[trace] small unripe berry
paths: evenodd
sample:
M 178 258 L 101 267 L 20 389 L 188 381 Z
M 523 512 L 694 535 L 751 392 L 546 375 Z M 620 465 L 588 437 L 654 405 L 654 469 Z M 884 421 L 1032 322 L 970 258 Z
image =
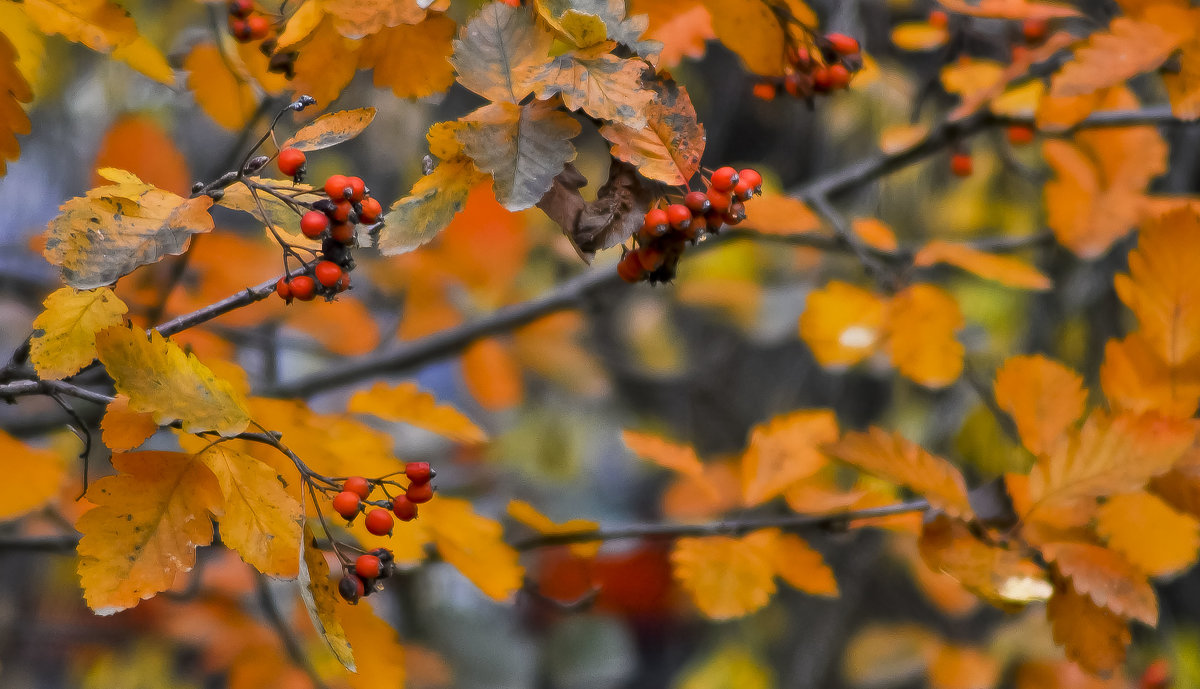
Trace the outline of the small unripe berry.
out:
M 405 522 L 413 521 L 418 515 L 418 510 L 417 505 L 410 500 L 406 495 L 399 495 L 393 501 L 393 512 L 398 519 Z
M 710 180 L 712 188 L 720 192 L 726 192 L 731 191 L 738 181 L 737 171 L 733 168 L 728 166 L 724 166 L 714 171 Z
M 419 504 L 426 503 L 432 499 L 434 495 L 433 485 L 429 483 L 411 484 L 406 491 L 405 496 L 410 503 Z
M 361 499 L 365 499 L 369 496 L 371 489 L 370 484 L 363 476 L 352 476 L 347 478 L 343 484 L 343 491 L 357 494 Z
M 304 152 L 295 148 L 289 147 L 280 151 L 276 161 L 278 167 L 283 174 L 289 177 L 294 177 L 299 174 L 303 170 L 306 163 L 306 156 Z
M 358 576 L 364 579 L 374 579 L 378 578 L 381 572 L 381 564 L 379 558 L 370 554 L 364 554 L 357 558 L 355 564 L 355 571 Z
M 316 239 L 329 228 L 329 218 L 322 212 L 313 210 L 305 213 L 302 217 L 300 223 L 301 230 L 305 237 L 312 239 Z
M 405 474 L 408 479 L 414 483 L 428 483 L 435 475 L 428 462 L 408 462 L 405 467 Z
M 323 260 L 318 262 L 314 269 L 314 274 L 318 282 L 323 286 L 327 288 L 331 288 L 336 286 L 340 280 L 343 274 L 342 269 L 336 264 L 327 260 Z
M 368 532 L 374 535 L 381 536 L 390 534 L 394 525 L 394 519 L 391 513 L 387 510 L 380 508 L 376 508 L 368 512 L 364 523 Z
M 346 520 L 352 520 L 357 516 L 361 503 L 361 499 L 359 495 L 353 492 L 347 491 L 342 491 L 333 498 L 332 505 L 334 510 Z

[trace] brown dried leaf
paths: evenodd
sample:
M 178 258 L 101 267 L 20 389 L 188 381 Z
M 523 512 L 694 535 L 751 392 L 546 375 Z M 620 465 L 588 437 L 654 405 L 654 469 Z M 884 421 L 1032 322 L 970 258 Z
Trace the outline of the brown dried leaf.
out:
M 1096 604 L 1126 618 L 1135 619 L 1153 627 L 1157 623 L 1158 609 L 1154 591 L 1144 574 L 1117 552 L 1100 546 L 1087 543 L 1060 542 L 1043 544 L 1040 549 L 1047 561 L 1052 562 L 1060 573 L 1068 579 L 1076 592 L 1087 596 Z
M 450 60 L 463 86 L 490 100 L 519 103 L 536 88 L 538 79 L 549 59 L 549 53 L 553 38 L 551 34 L 534 23 L 526 7 L 513 8 L 502 2 L 494 2 L 485 6 L 462 27 L 461 37 L 454 41 L 453 55 Z
M 672 185 L 685 185 L 699 169 L 705 143 L 704 127 L 697 120 L 695 110 L 685 88 L 668 79 L 652 82 L 658 98 L 646 108 L 647 125 L 641 129 L 635 129 L 619 124 L 605 124 L 599 132 L 612 143 L 611 152 L 613 156 L 636 166 L 643 176 Z
M 1068 658 L 1076 662 L 1085 670 L 1092 673 L 1106 674 L 1117 668 L 1124 659 L 1131 637 L 1127 624 L 1120 616 L 1096 604 L 1088 597 L 1075 591 L 1068 582 L 1061 582 L 1047 604 L 1046 610 L 1055 641 L 1063 646 Z
M 614 44 L 606 43 L 584 50 L 576 51 L 559 56 L 547 65 L 539 81 L 541 88 L 538 98 L 547 100 L 560 93 L 564 103 L 571 110 L 582 110 L 595 118 L 637 129 L 645 127 L 647 109 L 656 96 L 654 91 L 644 88 L 642 81 L 643 74 L 648 68 L 645 62 L 636 58 L 622 59 L 609 52 Z

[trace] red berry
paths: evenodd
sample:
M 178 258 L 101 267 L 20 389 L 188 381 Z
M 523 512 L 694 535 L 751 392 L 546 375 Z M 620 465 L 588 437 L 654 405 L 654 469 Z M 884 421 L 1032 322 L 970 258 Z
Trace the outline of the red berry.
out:
M 928 20 L 929 24 L 936 28 L 945 28 L 948 26 L 949 18 L 946 12 L 939 10 L 934 10 L 929 13 Z
M 777 94 L 777 88 L 775 84 L 768 82 L 758 82 L 753 85 L 752 90 L 753 96 L 762 100 L 769 101 L 773 100 Z
M 831 65 L 827 68 L 827 72 L 829 81 L 829 89 L 834 90 L 848 87 L 851 76 L 849 70 L 843 65 L 839 63 Z
M 306 163 L 306 154 L 298 149 L 289 147 L 280 151 L 277 158 L 277 166 L 283 174 L 289 177 L 294 177 L 302 171 Z
M 338 222 L 347 222 L 353 209 L 351 201 L 343 199 L 334 203 L 334 209 L 330 214 L 333 221 Z
M 659 246 L 643 246 L 637 250 L 640 265 L 644 271 L 651 272 L 657 269 L 663 264 L 665 257 L 664 251 Z
M 380 508 L 376 508 L 367 513 L 365 521 L 365 526 L 369 533 L 379 536 L 387 535 L 391 533 L 394 525 L 394 519 L 391 513 L 387 510 Z
M 688 227 L 681 231 L 681 236 L 687 240 L 694 240 L 705 230 L 706 224 L 706 216 L 703 214 L 697 214 L 692 219 Z
M 1020 125 L 1012 125 L 1007 130 L 1007 137 L 1010 143 L 1014 145 L 1022 145 L 1030 143 L 1035 139 L 1035 133 L 1032 128 Z
M 282 278 L 277 282 L 275 290 L 278 296 L 286 302 L 290 303 L 293 297 L 291 287 L 286 278 Z
M 817 92 L 826 92 L 830 90 L 832 83 L 828 67 L 818 67 L 812 74 L 813 89 Z
M 306 212 L 302 217 L 300 223 L 301 230 L 304 235 L 311 239 L 316 239 L 329 228 L 329 218 L 323 213 L 315 210 Z
M 362 499 L 366 499 L 369 495 L 371 488 L 369 483 L 364 477 L 358 476 L 351 476 L 346 479 L 343 484 L 343 491 L 353 493 L 357 495 Z
M 375 198 L 367 198 L 362 201 L 361 206 L 362 211 L 359 218 L 361 223 L 366 224 L 372 224 L 376 222 L 383 212 L 381 205 Z
M 860 46 L 858 41 L 854 38 L 844 34 L 838 33 L 830 33 L 825 37 L 829 44 L 836 53 L 843 55 L 853 55 L 860 52 Z
M 973 163 L 970 153 L 960 152 L 954 154 L 951 159 L 950 165 L 952 173 L 959 177 L 967 177 L 971 175 L 973 168 Z
M 245 20 L 236 18 L 232 16 L 228 20 L 228 25 L 231 35 L 240 42 L 245 42 L 251 40 L 251 34 L 249 26 Z
M 747 182 L 755 193 L 761 193 L 762 177 L 757 171 L 751 168 L 747 168 L 739 171 L 739 177 L 742 181 Z
M 797 98 L 804 98 L 811 94 L 812 86 L 812 77 L 807 74 L 799 72 L 794 72 L 787 75 L 784 80 L 784 90 L 790 95 Z
M 688 207 L 683 204 L 672 204 L 666 210 L 671 227 L 678 230 L 686 229 L 690 223 L 692 218 L 692 212 Z
M 711 206 L 708 196 L 703 191 L 692 191 L 685 196 L 684 205 L 695 215 L 700 215 L 706 212 Z
M 810 65 L 811 61 L 811 57 L 808 48 L 799 46 L 789 45 L 786 49 L 785 57 L 789 63 L 802 71 L 806 71 Z
M 240 18 L 245 18 L 253 11 L 254 7 L 252 0 L 230 0 L 228 4 L 228 10 L 230 15 Z
M 347 520 L 351 520 L 355 518 L 359 511 L 361 501 L 360 496 L 356 493 L 348 491 L 342 491 L 335 496 L 332 501 L 333 509 L 340 515 Z
M 408 462 L 405 467 L 405 474 L 408 479 L 414 483 L 428 483 L 435 475 L 428 462 Z
M 293 297 L 302 301 L 310 301 L 315 297 L 316 291 L 316 285 L 313 279 L 305 275 L 294 277 L 291 281 L 291 289 Z
M 706 231 L 713 234 L 718 233 L 724 224 L 724 212 L 714 209 L 705 214 Z
M 1040 41 L 1046 36 L 1049 27 L 1047 21 L 1043 19 L 1035 19 L 1031 18 L 1025 20 L 1022 24 L 1022 33 L 1026 41 L 1031 43 Z
M 434 495 L 433 486 L 429 483 L 414 483 L 408 487 L 405 494 L 408 501 L 415 504 L 422 504 L 430 501 Z
M 721 213 L 725 212 L 730 206 L 732 202 L 732 198 L 730 192 L 723 192 L 714 190 L 710 190 L 706 196 L 710 204 L 710 211 Z
M 343 273 L 343 274 L 337 285 L 337 292 L 343 292 L 349 289 L 351 284 L 351 279 L 349 273 Z
M 363 579 L 375 579 L 379 577 L 381 570 L 381 564 L 379 558 L 373 555 L 365 554 L 357 558 L 355 564 L 355 571 L 357 575 Z
M 638 255 L 636 251 L 629 251 L 618 263 L 617 271 L 620 277 L 625 281 L 631 283 L 635 283 L 641 280 L 644 274 Z
M 362 201 L 365 195 L 366 189 L 364 181 L 360 177 L 352 176 L 347 178 L 347 184 L 351 189 L 351 201 L 358 202 Z
M 738 224 L 746 218 L 745 207 L 742 202 L 734 202 L 724 214 L 723 219 L 725 224 L 733 226 Z
M 1164 657 L 1159 657 L 1154 660 L 1147 666 L 1139 680 L 1138 685 L 1139 689 L 1168 689 L 1171 685 L 1171 670 L 1169 662 Z
M 746 201 L 752 198 L 754 194 L 753 188 L 747 180 L 741 179 L 734 188 L 733 193 L 734 197 L 742 201 Z
M 365 594 L 365 586 L 361 579 L 356 576 L 348 574 L 339 581 L 338 590 L 339 594 L 343 599 L 352 604 L 356 604 Z
M 337 285 L 343 274 L 342 269 L 336 264 L 327 260 L 319 261 L 313 270 L 317 281 L 323 286 L 327 288 L 331 288 Z
M 737 172 L 733 167 L 725 166 L 714 171 L 711 178 L 711 187 L 720 192 L 727 192 L 733 189 L 738 180 Z
M 266 37 L 270 32 L 270 23 L 263 15 L 253 15 L 245 20 L 246 22 L 250 40 L 260 40 Z
M 642 232 L 652 237 L 660 236 L 666 233 L 669 228 L 670 222 L 669 216 L 666 210 L 659 208 L 655 208 L 646 213 L 643 224 Z
M 414 520 L 418 515 L 418 510 L 417 505 L 404 495 L 399 495 L 393 501 L 393 512 L 400 521 L 408 522 Z
M 336 201 L 345 198 L 344 195 L 345 188 L 350 185 L 347 177 L 343 175 L 333 175 L 328 178 L 325 183 L 324 188 L 325 193 L 332 199 Z
M 345 245 L 352 245 L 355 241 L 355 228 L 353 224 L 346 222 L 338 222 L 332 226 L 331 237 L 336 241 Z

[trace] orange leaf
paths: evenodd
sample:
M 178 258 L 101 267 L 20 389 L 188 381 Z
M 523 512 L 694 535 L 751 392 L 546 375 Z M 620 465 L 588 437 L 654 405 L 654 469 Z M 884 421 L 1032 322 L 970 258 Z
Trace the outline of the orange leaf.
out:
M 905 486 L 925 497 L 934 506 L 953 516 L 967 518 L 973 514 L 968 499 L 965 483 L 959 471 L 945 459 L 932 454 L 897 434 L 891 434 L 875 426 L 867 432 L 846 433 L 840 441 L 823 446 L 826 453 L 861 470 L 896 484 Z
M 702 475 L 681 475 L 668 486 L 661 496 L 661 511 L 666 518 L 681 522 L 703 522 L 708 521 L 740 505 L 739 468 L 729 461 L 718 461 L 707 464 Z
M 1111 496 L 1098 510 L 1096 528 L 1109 547 L 1120 553 L 1140 570 L 1152 576 L 1162 576 L 1182 571 L 1195 562 L 1200 544 L 1200 522 L 1191 516 L 1177 511 L 1157 496 L 1144 492 Z
M 20 104 L 32 101 L 33 93 L 26 79 L 17 67 L 18 55 L 11 41 L 6 36 L 0 35 L 0 104 L 0 176 L 6 173 L 6 160 L 14 160 L 19 157 L 20 149 L 16 136 L 29 134 L 31 130 L 31 122 Z
M 357 137 L 374 119 L 376 112 L 373 106 L 324 114 L 298 131 L 283 143 L 280 148 L 296 148 L 302 151 L 315 151 L 335 146 Z
M 765 76 L 782 76 L 784 64 L 784 28 L 778 15 L 767 4 L 753 0 L 705 0 L 705 4 L 712 16 L 712 25 L 720 41 L 740 58 L 749 71 Z
M 898 244 L 894 231 L 886 224 L 875 218 L 855 218 L 852 223 L 852 231 L 861 241 L 869 246 L 884 252 L 893 252 L 897 250 Z
M 462 376 L 467 389 L 482 407 L 492 411 L 510 408 L 520 403 L 524 395 L 524 385 L 519 366 L 506 346 L 494 338 L 490 338 L 478 341 L 467 348 L 462 355 Z
M 1002 668 L 1000 661 L 988 653 L 973 647 L 948 644 L 942 644 L 933 655 L 928 667 L 929 689 L 992 689 L 999 681 Z
M 192 182 L 186 160 L 172 139 L 154 119 L 145 115 L 126 114 L 118 118 L 110 127 L 100 145 L 93 168 L 115 168 L 129 171 L 148 183 L 181 196 L 189 195 Z M 105 183 L 97 174 L 93 174 L 91 184 L 96 187 Z
M 802 410 L 776 416 L 766 423 L 757 425 L 752 429 L 749 444 L 742 458 L 742 502 L 748 507 L 758 505 L 784 493 L 791 485 L 817 472 L 828 461 L 817 448 L 838 438 L 838 427 L 834 414 L 828 410 Z
M 641 85 L 646 63 L 638 58 L 619 58 L 611 53 L 611 44 L 602 43 L 590 48 L 571 52 L 555 58 L 541 75 L 539 98 L 547 101 L 555 95 L 561 95 L 564 105 L 571 110 L 582 110 L 594 118 L 621 124 L 636 129 L 646 126 L 646 109 L 655 98 L 655 93 Z
M 599 529 L 599 524 L 593 520 L 573 519 L 563 523 L 557 523 L 537 510 L 534 506 L 527 502 L 522 500 L 513 499 L 507 504 L 507 514 L 514 519 L 537 532 L 544 535 L 573 534 L 592 532 Z M 594 557 L 602 545 L 601 541 L 586 542 L 570 544 L 569 548 L 574 556 L 582 558 Z
M 206 114 L 222 127 L 232 130 L 240 129 L 247 123 L 257 107 L 257 101 L 253 89 L 242 76 L 233 72 L 223 58 L 217 46 L 210 43 L 201 43 L 193 47 L 184 61 L 183 67 L 187 75 L 187 86 L 193 93 L 197 103 Z
M 606 124 L 600 128 L 600 134 L 612 143 L 611 152 L 613 156 L 636 166 L 643 176 L 672 185 L 686 184 L 699 169 L 705 143 L 704 129 L 697 119 L 694 107 L 685 88 L 671 81 L 655 81 L 654 86 L 658 98 L 646 108 L 646 126 L 639 130 L 619 124 Z
M 388 28 L 367 37 L 360 58 L 360 68 L 373 68 L 373 83 L 378 88 L 390 88 L 397 98 L 421 98 L 446 91 L 454 82 L 454 71 L 448 60 L 452 53 L 451 43 L 457 26 L 453 20 L 438 13 L 417 24 Z
M 139 602 L 169 588 L 178 573 L 190 571 L 195 561 L 195 547 L 210 544 L 213 534 L 209 513 L 219 512 L 223 503 L 220 486 L 210 470 L 187 454 L 168 452 L 138 452 L 112 455 L 113 465 L 120 473 L 92 482 L 86 497 L 98 506 L 80 516 L 76 526 L 82 535 L 78 548 L 80 580 L 88 605 L 99 614 L 108 614 L 134 606 Z
M 983 542 L 976 537 L 963 522 L 943 515 L 939 515 L 923 524 L 919 541 L 919 551 L 926 564 L 932 569 L 952 577 L 968 590 L 991 603 L 1001 606 L 1021 606 L 1048 598 L 1053 590 L 1041 568 L 1018 553 Z
M 525 570 L 519 565 L 517 552 L 503 541 L 501 526 L 496 521 L 477 515 L 467 500 L 439 497 L 422 506 L 422 523 L 431 536 L 442 558 L 475 584 L 484 594 L 498 601 L 510 599 L 522 585 Z
M 1100 369 L 1100 379 L 1106 398 L 1113 409 L 1137 413 L 1157 412 L 1171 417 L 1186 418 L 1192 416 L 1200 402 L 1200 373 L 1192 365 L 1171 368 L 1154 352 L 1142 333 L 1135 332 L 1121 340 L 1111 339 L 1106 343 L 1104 361 Z
M 943 45 L 948 41 L 949 33 L 945 26 L 934 26 L 924 20 L 915 22 L 906 22 L 899 24 L 892 29 L 891 38 L 892 42 L 896 47 L 906 51 L 921 52 L 932 50 Z
M 690 595 L 701 612 L 711 619 L 722 620 L 744 616 L 765 606 L 775 592 L 774 567 L 764 556 L 761 549 L 740 539 L 724 536 L 711 536 L 696 538 L 682 538 L 677 540 L 671 552 L 671 561 L 675 578 Z
M 885 304 L 881 298 L 866 290 L 844 282 L 830 281 L 824 288 L 811 292 L 799 321 L 799 335 L 812 351 L 818 363 L 826 367 L 845 367 L 858 363 L 874 352 L 883 335 Z
M 0 483 L 0 521 L 16 518 L 37 508 L 53 499 L 58 493 L 66 476 L 65 466 L 56 452 L 31 447 L 0 429 L 0 471 L 15 479 Z
M 438 405 L 433 395 L 420 390 L 416 383 L 408 382 L 392 387 L 380 382 L 368 389 L 356 392 L 349 400 L 347 410 L 352 413 L 367 414 L 390 421 L 404 422 L 440 434 L 458 442 L 472 444 L 487 442 L 487 434 L 459 410 L 449 405 Z
M 354 77 L 358 66 L 358 54 L 363 48 L 363 42 L 346 38 L 335 27 L 335 19 L 326 14 L 324 19 L 310 34 L 306 42 L 302 44 L 294 64 L 295 77 L 290 82 L 294 93 L 311 95 L 319 104 L 325 105 L 334 102 Z
M 1073 590 L 1088 597 L 1095 603 L 1125 618 L 1132 618 L 1151 626 L 1157 624 L 1158 610 L 1153 589 L 1143 573 L 1116 552 L 1100 546 L 1084 543 L 1061 543 L 1043 544 L 1040 549 L 1044 557 L 1055 565 L 1059 572 L 1070 580 Z
M 1025 262 L 1010 256 L 1002 256 L 978 250 L 964 244 L 956 244 L 934 239 L 919 250 L 913 259 L 914 266 L 927 267 L 939 263 L 949 264 L 971 273 L 981 278 L 1019 289 L 1044 290 L 1050 289 L 1053 285 L 1052 281 L 1038 270 Z
M 334 27 L 346 38 L 357 39 L 380 31 L 387 27 L 392 27 L 402 24 L 420 24 L 426 17 L 426 11 L 422 7 L 433 3 L 421 3 L 416 0 L 321 0 L 322 9 L 331 17 Z
M 343 295 L 332 303 L 314 304 L 307 308 L 292 308 L 287 311 L 286 325 L 308 334 L 332 352 L 345 356 L 363 355 L 378 347 L 380 335 L 378 325 L 368 309 L 359 299 Z
M 1057 96 L 1076 96 L 1119 84 L 1132 77 L 1159 67 L 1176 49 L 1183 38 L 1151 22 L 1136 21 L 1127 17 L 1115 17 L 1106 31 L 1098 31 L 1089 36 L 1087 43 L 1076 50 L 1073 58 L 1051 79 L 1051 94 Z
M 716 37 L 711 14 L 701 0 L 632 0 L 629 4 L 629 16 L 646 15 L 648 19 L 648 27 L 643 37 L 663 43 L 659 59 L 659 68 L 673 68 L 681 62 L 683 57 L 699 59 L 705 55 L 707 41 Z
M 926 387 L 943 387 L 956 381 L 962 371 L 964 347 L 956 338 L 956 332 L 964 326 L 964 320 L 956 300 L 949 293 L 933 285 L 919 284 L 907 288 L 894 296 L 888 309 L 887 322 L 888 337 L 887 344 L 892 361 L 901 374 Z
M 1048 454 L 1066 439 L 1067 431 L 1083 416 L 1086 406 L 1087 393 L 1080 376 L 1063 365 L 1039 355 L 1010 357 L 996 374 L 995 395 L 997 404 L 1013 418 L 1022 442 L 1029 451 L 1036 455 Z
M 652 462 L 662 467 L 676 471 L 685 476 L 696 478 L 703 477 L 705 470 L 694 449 L 689 445 L 673 443 L 657 436 L 624 429 L 622 433 L 622 440 L 626 446 L 641 458 Z
M 1069 583 L 1063 582 L 1048 602 L 1046 609 L 1055 641 L 1062 645 L 1067 656 L 1088 672 L 1105 674 L 1117 668 L 1124 659 L 1131 636 L 1126 622 L 1116 614 L 1094 603 L 1090 598 L 1075 591 Z
M 833 572 L 825 562 L 821 553 L 812 548 L 804 539 L 795 534 L 781 532 L 777 529 L 765 529 L 751 533 L 743 539 L 745 543 L 760 548 L 762 556 L 769 562 L 777 575 L 792 587 L 813 595 L 836 597 L 838 593 L 838 586 Z
M 109 449 L 118 452 L 132 450 L 139 446 L 157 431 L 159 427 L 150 414 L 145 412 L 136 412 L 129 409 L 129 398 L 124 395 L 117 395 L 106 407 L 104 416 L 101 422 L 102 440 Z
M 360 604 L 355 606 L 341 605 L 336 610 L 349 644 L 353 648 L 355 669 L 353 673 L 346 676 L 343 680 L 354 689 L 378 689 L 382 677 L 398 687 L 406 686 L 405 667 L 405 650 L 395 629 L 379 617 L 371 605 Z
M 971 16 L 1000 19 L 1052 19 L 1079 16 L 1079 11 L 1067 5 L 1047 2 L 1031 2 L 1027 0 L 982 0 L 975 4 L 969 4 L 963 0 L 939 0 L 941 5 L 954 12 Z
M 752 211 L 739 227 L 766 234 L 777 235 L 800 234 L 819 231 L 821 227 L 821 221 L 806 204 L 795 198 L 775 193 L 768 192 L 755 199 Z

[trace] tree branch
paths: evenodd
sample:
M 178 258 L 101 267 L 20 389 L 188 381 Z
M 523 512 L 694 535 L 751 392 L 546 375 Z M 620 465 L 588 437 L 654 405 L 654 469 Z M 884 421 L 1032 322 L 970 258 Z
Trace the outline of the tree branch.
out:
M 25 380 L 0 385 L 0 399 L 11 402 L 18 397 L 32 395 L 46 395 L 59 394 L 73 397 L 94 403 L 102 406 L 108 404 L 113 398 L 102 393 L 92 391 L 64 381 L 50 380 Z

